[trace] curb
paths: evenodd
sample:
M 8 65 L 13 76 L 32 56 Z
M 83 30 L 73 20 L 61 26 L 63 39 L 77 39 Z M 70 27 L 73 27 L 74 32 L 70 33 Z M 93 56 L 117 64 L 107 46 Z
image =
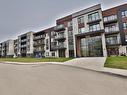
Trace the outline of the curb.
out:
M 5 62 L 0 62 L 0 63 L 4 64 L 15 65 L 35 65 L 33 66 L 37 65 L 48 64 L 58 65 L 69 66 L 82 69 L 94 71 L 103 73 L 115 76 L 120 77 L 127 78 L 127 75 L 121 74 L 114 72 L 106 70 L 103 70 L 103 68 L 99 69 L 101 70 L 97 70 L 90 68 L 92 69 L 79 66 L 77 66 L 70 64 L 72 65 L 68 64 L 64 64 L 61 62 L 40 62 L 30 63 L 16 62 L 7 62 L 3 61 Z M 111 68 L 110 67 L 110 69 L 111 69 Z

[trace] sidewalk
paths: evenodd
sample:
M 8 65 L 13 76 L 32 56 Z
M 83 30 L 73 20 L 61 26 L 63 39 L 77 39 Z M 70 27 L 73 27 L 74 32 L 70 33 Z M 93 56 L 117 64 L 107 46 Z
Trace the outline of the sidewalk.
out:
M 119 69 L 109 68 L 103 67 L 101 71 L 104 72 L 114 74 L 118 75 L 125 76 L 127 77 L 127 70 Z

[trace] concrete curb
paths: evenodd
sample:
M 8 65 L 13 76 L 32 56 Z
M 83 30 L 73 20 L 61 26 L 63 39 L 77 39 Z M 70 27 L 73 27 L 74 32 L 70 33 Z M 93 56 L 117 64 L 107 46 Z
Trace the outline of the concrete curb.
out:
M 35 65 L 33 66 L 37 65 L 36 66 L 43 64 L 51 64 L 58 65 L 71 66 L 78 68 L 80 68 L 94 71 L 105 73 L 112 75 L 123 77 L 126 77 L 127 79 L 127 70 L 116 69 L 108 68 L 103 67 L 105 68 L 101 68 L 97 70 L 98 69 L 88 68 L 86 66 L 86 68 L 82 66 L 78 66 L 71 64 L 66 64 L 63 62 L 38 62 L 30 63 L 16 62 L 9 62 L 5 61 L 7 62 L 0 62 L 1 63 L 5 64 L 18 65 Z M 116 71 L 117 71 L 117 72 L 116 73 Z

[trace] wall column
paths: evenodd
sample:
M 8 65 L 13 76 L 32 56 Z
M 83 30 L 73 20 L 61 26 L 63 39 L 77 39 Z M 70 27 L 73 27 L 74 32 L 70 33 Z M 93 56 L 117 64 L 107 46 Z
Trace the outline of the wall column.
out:
M 106 42 L 104 33 L 101 34 L 102 38 L 102 42 L 103 54 L 104 57 L 107 57 L 107 51 L 106 46 Z

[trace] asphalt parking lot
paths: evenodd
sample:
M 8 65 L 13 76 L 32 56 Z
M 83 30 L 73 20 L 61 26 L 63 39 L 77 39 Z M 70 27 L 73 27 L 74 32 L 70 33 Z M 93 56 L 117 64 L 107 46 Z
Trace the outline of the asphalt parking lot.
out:
M 50 64 L 34 65 L 22 65 L 2 64 L 1 62 L 0 67 L 0 95 L 127 95 L 127 78 L 125 77 L 116 76 L 98 72 L 93 71 L 85 69 L 75 67 L 71 66 L 57 65 Z

